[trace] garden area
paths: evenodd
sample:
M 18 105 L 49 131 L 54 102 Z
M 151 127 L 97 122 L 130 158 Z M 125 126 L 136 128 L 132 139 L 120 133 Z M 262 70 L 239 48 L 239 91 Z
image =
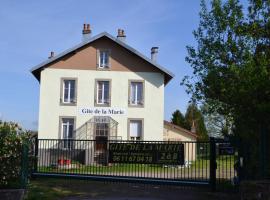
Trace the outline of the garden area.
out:
M 65 179 L 57 178 L 50 178 L 38 177 L 36 180 L 35 177 L 31 177 L 33 170 L 38 173 L 49 174 L 103 176 L 127 177 L 140 178 L 148 178 L 169 180 L 198 181 L 208 182 L 210 177 L 210 164 L 209 155 L 205 154 L 205 157 L 201 155 L 197 155 L 195 160 L 191 161 L 186 161 L 184 165 L 145 164 L 140 164 L 134 163 L 130 164 L 116 163 L 109 163 L 106 165 L 97 164 L 91 165 L 84 165 L 79 162 L 71 160 L 68 162 L 60 162 L 60 165 L 44 166 L 35 166 L 39 162 L 35 159 L 33 140 L 37 138 L 31 132 L 23 131 L 17 124 L 10 122 L 1 122 L 1 135 L 0 142 L 2 147 L 0 151 L 1 157 L 0 167 L 1 173 L 1 190 L 12 189 L 13 196 L 16 193 L 14 189 L 28 189 L 26 195 L 27 199 L 35 199 L 39 196 L 44 196 L 44 199 L 61 198 L 71 194 L 76 195 L 80 195 L 84 192 L 75 189 L 77 180 L 72 180 L 67 177 Z M 235 159 L 234 155 L 219 155 L 216 160 L 217 164 L 216 177 L 221 181 L 231 183 L 236 174 L 234 168 Z M 83 180 L 77 184 L 85 183 Z M 69 188 L 68 183 L 72 183 Z M 22 190 L 16 191 L 22 192 Z
M 183 165 L 178 165 L 138 164 L 120 164 L 96 165 L 84 165 L 79 163 L 75 163 L 70 165 L 50 166 L 47 167 L 43 166 L 39 166 L 37 170 L 40 173 L 52 173 L 69 174 L 92 175 L 119 176 L 139 177 L 160 178 L 183 179 L 205 180 L 208 181 L 210 174 L 210 159 L 201 159 L 201 158 L 194 161 L 190 161 Z M 217 169 L 216 173 L 217 178 L 231 180 L 237 176 L 236 172 L 234 167 L 236 159 L 234 155 L 226 155 L 222 156 L 218 156 L 217 161 Z

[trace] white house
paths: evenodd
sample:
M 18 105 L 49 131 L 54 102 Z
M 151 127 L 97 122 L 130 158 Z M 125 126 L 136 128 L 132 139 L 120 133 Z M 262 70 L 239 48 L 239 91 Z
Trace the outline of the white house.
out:
M 151 50 L 151 59 L 143 55 L 127 44 L 125 40 L 126 36 L 123 30 L 119 29 L 117 37 L 112 36 L 105 31 L 95 36 L 91 36 L 90 24 L 85 24 L 83 31 L 83 39 L 81 43 L 57 55 L 52 52 L 49 59 L 34 67 L 31 71 L 40 84 L 39 124 L 38 129 L 38 138 L 43 139 L 91 139 L 104 140 L 113 139 L 146 140 L 163 141 L 164 97 L 164 86 L 173 78 L 173 74 L 157 63 L 156 59 L 158 48 L 154 46 Z

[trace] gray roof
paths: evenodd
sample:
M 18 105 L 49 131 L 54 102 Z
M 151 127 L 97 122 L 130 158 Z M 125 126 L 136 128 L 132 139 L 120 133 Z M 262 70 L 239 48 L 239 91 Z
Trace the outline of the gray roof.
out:
M 30 70 L 33 75 L 39 80 L 39 74 L 40 70 L 47 66 L 47 65 L 68 54 L 84 46 L 85 45 L 90 43 L 100 38 L 105 36 L 118 44 L 123 47 L 140 57 L 154 66 L 160 70 L 165 74 L 166 82 L 167 84 L 174 76 L 174 74 L 160 65 L 153 61 L 124 42 L 123 42 L 110 34 L 106 32 L 103 32 L 89 39 L 89 40 L 82 42 L 75 46 L 66 50 L 59 54 L 37 65 Z

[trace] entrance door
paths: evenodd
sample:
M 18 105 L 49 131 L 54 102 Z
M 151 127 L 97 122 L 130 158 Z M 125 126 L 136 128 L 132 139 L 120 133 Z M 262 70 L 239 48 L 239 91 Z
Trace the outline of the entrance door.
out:
M 109 135 L 109 124 L 107 123 L 96 123 L 95 126 L 95 137 L 96 141 L 95 150 L 99 152 L 106 151 L 107 149 L 107 142 Z
M 107 137 L 101 136 L 96 136 L 96 146 L 95 150 L 99 152 L 102 152 L 106 150 L 107 148 Z

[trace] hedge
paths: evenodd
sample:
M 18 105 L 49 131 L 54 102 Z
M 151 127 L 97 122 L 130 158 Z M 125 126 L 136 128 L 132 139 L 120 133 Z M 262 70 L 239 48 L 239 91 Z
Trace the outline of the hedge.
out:
M 20 183 L 21 164 L 22 160 L 22 147 L 24 143 L 29 143 L 30 139 L 30 134 L 26 131 L 22 131 L 21 127 L 17 124 L 12 122 L 4 122 L 0 121 L 0 187 L 3 188 L 8 187 L 14 185 L 19 185 Z

